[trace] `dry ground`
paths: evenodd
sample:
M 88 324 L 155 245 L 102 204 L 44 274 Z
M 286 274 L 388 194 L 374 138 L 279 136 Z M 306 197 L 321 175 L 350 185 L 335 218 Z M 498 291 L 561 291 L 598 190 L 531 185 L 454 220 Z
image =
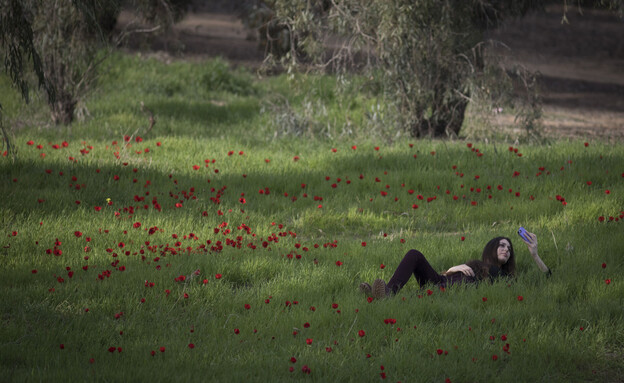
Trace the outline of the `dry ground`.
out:
M 512 22 L 491 34 L 491 38 L 501 41 L 509 47 L 507 53 L 509 60 L 541 73 L 540 84 L 544 102 L 544 126 L 551 135 L 567 137 L 573 136 L 613 138 L 624 142 L 624 21 L 605 11 L 583 10 L 582 16 L 576 7 L 570 7 L 567 17 L 570 24 L 562 24 L 563 8 L 550 6 L 545 12 L 531 14 Z
M 530 14 L 521 19 L 509 22 L 503 27 L 490 33 L 487 37 L 501 42 L 509 48 L 502 51 L 509 63 L 521 64 L 531 70 L 541 73 L 539 84 L 544 103 L 544 117 L 542 123 L 548 136 L 610 139 L 624 142 L 624 20 L 604 11 L 583 9 L 581 15 L 577 7 L 570 7 L 567 14 L 568 24 L 562 23 L 563 7 L 552 6 L 543 11 Z M 262 63 L 264 55 L 253 38 L 254 33 L 246 29 L 235 14 L 201 13 L 190 13 L 166 36 L 150 40 L 133 38 L 126 48 L 156 54 L 166 59 L 178 58 L 196 60 L 218 56 L 226 58 L 236 65 L 243 65 L 256 68 Z M 513 118 L 502 116 L 496 122 L 502 125 L 511 125 Z M 126 25 L 131 19 L 131 15 L 122 14 L 119 25 Z

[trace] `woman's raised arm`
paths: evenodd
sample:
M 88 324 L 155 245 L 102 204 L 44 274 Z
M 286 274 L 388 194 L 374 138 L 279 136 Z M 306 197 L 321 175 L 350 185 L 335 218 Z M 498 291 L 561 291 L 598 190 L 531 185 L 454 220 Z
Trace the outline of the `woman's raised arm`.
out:
M 523 240 L 527 245 L 532 258 L 540 269 L 542 271 L 550 275 L 551 273 L 550 269 L 546 266 L 539 256 L 538 253 L 538 245 L 537 236 L 533 233 L 527 232 L 528 241 L 523 238 Z

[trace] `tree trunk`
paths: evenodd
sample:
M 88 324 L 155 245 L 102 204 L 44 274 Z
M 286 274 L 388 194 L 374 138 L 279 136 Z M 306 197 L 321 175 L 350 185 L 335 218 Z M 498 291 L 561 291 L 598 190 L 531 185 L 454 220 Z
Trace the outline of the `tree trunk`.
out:
M 457 98 L 453 104 L 449 105 L 450 109 L 450 119 L 446 125 L 444 131 L 440 133 L 447 136 L 453 135 L 458 136 L 460 130 L 463 124 L 465 116 L 465 112 L 469 101 L 463 98 Z
M 53 122 L 58 125 L 58 124 L 69 125 L 73 121 L 75 108 L 77 101 L 70 96 L 65 94 L 61 95 L 59 94 L 56 100 L 50 105 L 51 109 L 51 117 Z
M 448 102 L 432 113 L 433 118 L 429 119 L 423 117 L 411 127 L 411 132 L 413 137 L 448 137 L 454 135 L 458 135 L 463 123 L 466 109 L 468 104 L 468 100 L 464 98 L 457 98 Z

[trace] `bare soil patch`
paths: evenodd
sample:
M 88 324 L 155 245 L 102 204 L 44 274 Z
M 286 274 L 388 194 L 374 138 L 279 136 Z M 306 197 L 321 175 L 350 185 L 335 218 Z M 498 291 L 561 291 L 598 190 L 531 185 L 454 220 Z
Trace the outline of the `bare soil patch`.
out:
M 544 103 L 543 125 L 547 136 L 611 139 L 624 142 L 624 20 L 606 11 L 586 9 L 570 8 L 567 14 L 568 24 L 562 23 L 563 7 L 551 6 L 544 11 L 531 13 L 520 19 L 512 21 L 486 36 L 504 43 L 509 49 L 502 50 L 509 63 L 521 64 L 531 70 L 541 73 L 539 84 Z M 258 69 L 265 55 L 255 39 L 255 32 L 246 28 L 235 13 L 220 13 L 198 12 L 189 14 L 174 27 L 171 33 L 154 38 L 147 39 L 140 35 L 132 38 L 124 49 L 159 56 L 166 60 L 175 59 L 199 60 L 220 56 L 235 64 Z M 132 16 L 125 13 L 120 16 L 119 24 L 123 26 L 132 20 Z M 512 125 L 512 118 L 502 116 L 499 122 L 504 125 Z
M 488 36 L 502 42 L 510 48 L 504 51 L 510 63 L 517 63 L 541 74 L 539 82 L 544 104 L 543 126 L 550 136 L 624 139 L 624 20 L 606 11 L 583 9 L 581 15 L 577 7 L 570 7 L 567 17 L 570 24 L 562 23 L 563 8 L 559 6 L 550 6 L 543 12 L 532 13 L 519 20 L 512 21 Z

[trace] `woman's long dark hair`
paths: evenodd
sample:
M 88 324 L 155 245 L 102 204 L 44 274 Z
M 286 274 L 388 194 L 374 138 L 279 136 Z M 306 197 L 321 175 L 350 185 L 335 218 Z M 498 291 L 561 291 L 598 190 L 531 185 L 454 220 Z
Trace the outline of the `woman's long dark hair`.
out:
M 510 245 L 509 252 L 510 250 L 510 256 L 506 263 L 500 267 L 503 275 L 511 276 L 515 276 L 515 256 L 512 242 L 509 238 L 505 237 L 496 237 L 489 241 L 484 248 L 482 255 L 482 261 L 490 265 L 499 266 L 497 251 L 500 241 L 504 239 L 508 241 Z

